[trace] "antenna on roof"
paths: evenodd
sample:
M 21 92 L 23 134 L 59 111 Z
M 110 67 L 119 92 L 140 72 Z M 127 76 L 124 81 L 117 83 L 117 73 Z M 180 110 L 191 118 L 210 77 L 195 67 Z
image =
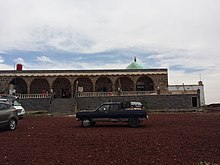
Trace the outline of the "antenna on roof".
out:
M 201 74 L 199 74 L 199 79 L 201 82 Z

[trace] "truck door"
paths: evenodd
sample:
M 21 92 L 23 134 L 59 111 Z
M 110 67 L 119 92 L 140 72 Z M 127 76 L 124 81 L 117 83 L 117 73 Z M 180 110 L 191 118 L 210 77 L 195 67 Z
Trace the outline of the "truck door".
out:
M 104 121 L 108 121 L 110 116 L 109 117 L 109 113 L 110 105 L 106 104 L 103 105 L 99 107 L 94 115 L 96 116 L 93 116 L 97 119 L 95 120 Z
M 121 111 L 120 113 L 121 109 L 121 104 L 112 104 L 110 107 L 109 111 L 109 115 L 111 119 L 117 119 L 121 118 Z

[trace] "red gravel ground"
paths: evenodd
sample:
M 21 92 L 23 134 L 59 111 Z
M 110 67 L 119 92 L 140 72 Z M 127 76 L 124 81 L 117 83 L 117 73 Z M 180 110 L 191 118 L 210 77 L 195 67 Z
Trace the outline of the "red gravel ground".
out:
M 0 164 L 17 164 L 21 165 L 40 164 L 56 165 L 65 164 L 142 164 L 197 164 L 203 160 L 208 162 L 220 164 L 220 112 L 214 112 L 212 113 L 199 113 L 159 114 L 150 114 L 150 118 L 138 128 L 131 128 L 125 123 L 101 123 L 91 128 L 82 128 L 74 117 L 61 116 L 55 117 L 51 116 L 31 117 L 27 117 L 19 121 L 17 130 L 11 131 L 0 130 Z

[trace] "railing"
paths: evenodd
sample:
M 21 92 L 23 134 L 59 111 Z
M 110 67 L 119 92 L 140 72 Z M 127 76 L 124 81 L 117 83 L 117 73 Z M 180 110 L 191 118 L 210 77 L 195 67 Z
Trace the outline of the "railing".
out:
M 17 94 L 15 95 L 19 97 L 19 99 L 23 99 L 34 98 L 50 98 L 50 95 L 48 94 Z
M 114 92 L 78 92 L 77 97 L 95 97 L 118 96 L 133 96 L 150 95 L 158 95 L 158 94 L 157 92 L 153 91 L 116 91 Z M 49 94 L 16 94 L 20 99 L 37 98 L 49 98 L 52 96 Z M 159 94 L 162 95 L 168 95 L 185 94 L 197 94 L 197 90 L 188 90 L 182 91 L 178 90 L 180 91 L 176 91 L 160 92 Z M 6 94 L 0 94 L 0 96 L 4 95 Z
M 156 93 L 152 91 L 125 91 L 123 92 L 79 92 L 77 96 L 80 97 L 98 97 L 113 96 L 128 96 L 143 95 L 156 95 Z
M 97 97 L 114 96 L 133 96 L 150 95 L 166 95 L 183 94 L 197 94 L 197 91 L 195 90 L 191 90 L 189 91 L 174 91 L 162 92 L 158 93 L 154 91 L 131 91 L 115 92 L 79 92 L 77 96 L 78 97 Z
M 172 90 L 174 91 L 169 91 L 169 94 L 197 94 L 197 90 Z

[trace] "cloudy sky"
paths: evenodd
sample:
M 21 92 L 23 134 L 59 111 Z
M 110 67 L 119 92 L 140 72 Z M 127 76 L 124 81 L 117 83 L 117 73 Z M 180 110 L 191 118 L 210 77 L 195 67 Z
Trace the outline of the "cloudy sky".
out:
M 0 70 L 13 70 L 15 64 L 22 63 L 25 70 L 46 69 L 122 69 L 132 62 L 135 55 L 138 61 L 148 68 L 169 68 L 169 84 L 196 84 L 200 79 L 204 82 L 206 95 L 206 104 L 220 102 L 220 1 L 218 0 L 108 0 L 0 0 Z

